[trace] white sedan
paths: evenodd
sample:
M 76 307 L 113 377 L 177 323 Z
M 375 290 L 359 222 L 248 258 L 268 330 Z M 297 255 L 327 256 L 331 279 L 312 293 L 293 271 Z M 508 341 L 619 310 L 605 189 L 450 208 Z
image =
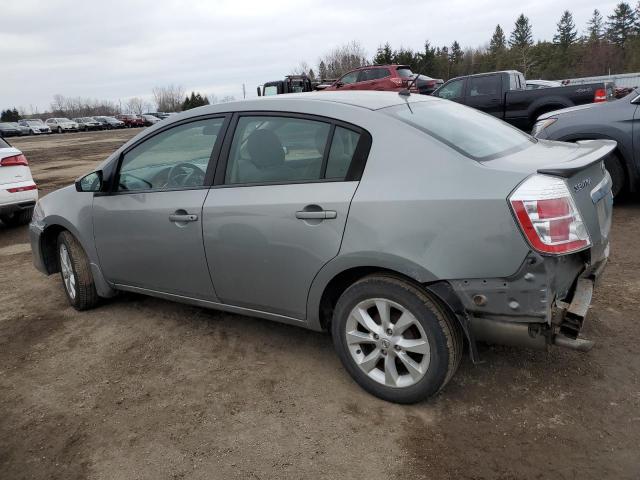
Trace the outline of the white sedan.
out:
M 37 186 L 33 180 L 27 159 L 20 150 L 12 147 L 4 140 L 0 138 L 0 221 L 9 226 L 23 225 L 30 222 L 35 204 L 38 199 L 38 193 Z

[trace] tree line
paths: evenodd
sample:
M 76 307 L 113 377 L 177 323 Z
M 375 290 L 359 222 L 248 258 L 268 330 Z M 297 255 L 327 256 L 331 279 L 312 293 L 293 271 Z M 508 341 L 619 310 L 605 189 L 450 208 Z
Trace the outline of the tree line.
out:
M 487 43 L 475 48 L 464 48 L 455 40 L 451 45 L 435 46 L 426 40 L 422 51 L 405 48 L 394 49 L 388 42 L 380 46 L 371 60 L 367 59 L 363 49 L 357 42 L 352 42 L 329 52 L 318 60 L 316 70 L 309 68 L 305 61 L 293 70 L 294 74 L 305 73 L 313 78 L 336 78 L 355 68 L 369 64 L 408 64 L 414 71 L 445 80 L 458 76 L 498 70 L 517 69 L 529 78 L 561 79 L 640 71 L 640 0 L 635 8 L 625 2 L 618 3 L 613 12 L 605 16 L 596 8 L 580 34 L 570 11 L 565 10 L 559 18 L 555 35 L 551 40 L 541 40 L 534 42 L 533 22 L 523 13 L 516 19 L 508 37 L 501 25 L 497 25 Z

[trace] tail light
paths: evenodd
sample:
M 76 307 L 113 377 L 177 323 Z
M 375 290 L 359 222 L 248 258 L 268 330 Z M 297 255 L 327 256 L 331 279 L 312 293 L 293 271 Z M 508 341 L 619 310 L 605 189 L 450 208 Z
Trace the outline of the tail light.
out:
M 33 185 L 29 185 L 20 187 L 10 188 L 6 190 L 10 193 L 15 193 L 32 190 L 36 190 L 37 189 L 37 185 L 35 184 L 31 184 Z
M 594 96 L 594 103 L 606 102 L 607 100 L 607 94 L 606 89 L 602 88 L 600 89 L 596 89 Z
M 0 160 L 0 167 L 11 166 L 28 166 L 28 162 L 26 157 L 22 154 L 18 154 L 18 155 L 7 157 Z
M 590 239 L 578 210 L 564 181 L 560 179 L 544 175 L 534 175 L 521 184 L 509 197 L 509 201 L 521 229 L 531 246 L 540 253 L 561 255 L 578 251 L 590 246 Z
M 404 86 L 408 85 L 408 81 L 406 79 L 398 77 L 391 77 L 390 80 L 397 86 Z

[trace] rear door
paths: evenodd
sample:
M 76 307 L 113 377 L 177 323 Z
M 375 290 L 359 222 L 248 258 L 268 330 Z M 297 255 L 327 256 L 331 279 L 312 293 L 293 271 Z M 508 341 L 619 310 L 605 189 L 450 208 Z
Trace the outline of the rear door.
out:
M 503 113 L 502 88 L 501 75 L 483 75 L 481 76 L 472 76 L 467 79 L 465 93 L 465 104 L 469 106 L 485 112 L 497 117 L 501 118 Z
M 216 175 L 216 184 L 205 201 L 203 212 L 204 241 L 206 254 L 217 295 L 226 304 L 283 315 L 301 320 L 305 318 L 307 296 L 312 280 L 325 263 L 338 254 L 346 222 L 349 206 L 358 184 L 370 143 L 370 135 L 356 127 L 317 117 L 278 113 L 243 114 L 234 118 L 235 130 L 225 143 L 223 157 Z

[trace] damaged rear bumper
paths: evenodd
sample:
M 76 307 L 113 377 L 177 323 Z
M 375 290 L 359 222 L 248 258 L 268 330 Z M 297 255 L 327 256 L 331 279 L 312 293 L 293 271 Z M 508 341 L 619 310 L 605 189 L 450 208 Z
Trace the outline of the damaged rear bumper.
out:
M 595 283 L 607 263 L 608 247 L 602 257 L 596 260 L 589 258 L 589 252 L 562 257 L 544 257 L 532 252 L 528 256 L 517 273 L 509 278 L 465 280 L 457 280 L 450 283 L 465 311 L 470 340 L 539 349 L 543 349 L 550 345 L 556 345 L 583 351 L 588 350 L 593 346 L 593 342 L 579 338 L 590 306 Z

